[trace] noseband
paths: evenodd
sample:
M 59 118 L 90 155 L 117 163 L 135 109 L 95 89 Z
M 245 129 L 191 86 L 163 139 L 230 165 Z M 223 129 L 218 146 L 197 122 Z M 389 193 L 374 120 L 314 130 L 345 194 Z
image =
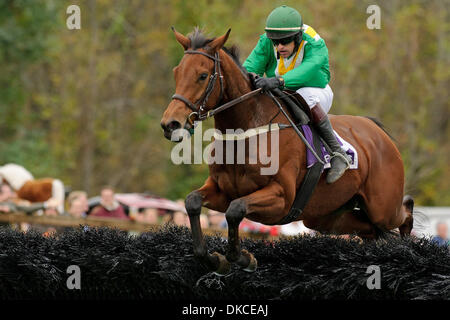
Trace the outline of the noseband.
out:
M 205 114 L 205 107 L 209 97 L 213 90 L 217 78 L 219 78 L 220 89 L 220 93 L 218 101 L 219 103 L 222 99 L 223 95 L 223 76 L 221 75 L 219 54 L 217 51 L 214 56 L 210 55 L 204 52 L 192 50 L 187 50 L 184 54 L 200 54 L 205 56 L 214 61 L 214 70 L 209 79 L 209 81 L 205 91 L 198 101 L 194 105 L 190 100 L 179 94 L 174 94 L 171 99 L 176 99 L 181 101 L 185 103 L 193 112 L 189 115 L 188 120 L 192 125 L 193 123 L 192 117 L 195 116 L 200 120 L 204 120 L 209 117 L 209 112 Z

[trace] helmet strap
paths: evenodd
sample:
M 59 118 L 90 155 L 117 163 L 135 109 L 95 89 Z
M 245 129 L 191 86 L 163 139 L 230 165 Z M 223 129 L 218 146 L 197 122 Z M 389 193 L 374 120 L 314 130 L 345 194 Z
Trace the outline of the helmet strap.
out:
M 298 52 L 297 51 L 300 45 L 302 37 L 302 31 L 300 31 L 296 36 L 294 42 L 295 40 L 295 47 L 294 52 Z
M 300 45 L 302 37 L 302 31 L 301 31 L 295 36 L 294 41 L 294 45 L 295 43 L 294 49 L 292 53 L 289 57 L 289 58 L 296 53 Z M 277 59 L 279 59 L 279 54 L 277 51 Z

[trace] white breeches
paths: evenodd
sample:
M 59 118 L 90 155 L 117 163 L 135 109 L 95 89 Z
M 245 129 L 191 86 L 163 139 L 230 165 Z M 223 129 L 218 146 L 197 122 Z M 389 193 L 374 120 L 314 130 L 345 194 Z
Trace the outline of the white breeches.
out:
M 304 99 L 309 106 L 311 108 L 319 102 L 324 112 L 328 114 L 332 104 L 333 96 L 333 92 L 330 86 L 327 84 L 326 88 L 312 87 L 303 87 L 297 90 L 297 91 Z

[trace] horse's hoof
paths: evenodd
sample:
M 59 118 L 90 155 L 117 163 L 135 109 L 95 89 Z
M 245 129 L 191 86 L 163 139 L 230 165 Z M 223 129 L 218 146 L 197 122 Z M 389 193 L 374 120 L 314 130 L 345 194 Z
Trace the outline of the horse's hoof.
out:
M 350 236 L 349 240 L 357 242 L 362 245 L 364 242 L 362 238 L 358 236 L 355 235 L 351 237 Z
M 219 262 L 219 264 L 217 268 L 213 273 L 217 275 L 221 276 L 225 275 L 229 273 L 231 269 L 231 265 L 228 261 L 225 256 L 217 252 L 213 252 L 212 255 L 217 257 Z
M 253 254 L 244 249 L 241 252 L 241 254 L 247 256 L 249 260 L 249 262 L 248 266 L 243 269 L 244 271 L 248 272 L 252 272 L 256 271 L 257 267 L 257 261 Z
M 349 241 L 354 241 L 360 243 L 358 244 L 363 244 L 363 239 L 360 237 L 356 235 L 344 234 L 342 235 L 332 235 L 329 237 L 334 238 L 340 238 Z

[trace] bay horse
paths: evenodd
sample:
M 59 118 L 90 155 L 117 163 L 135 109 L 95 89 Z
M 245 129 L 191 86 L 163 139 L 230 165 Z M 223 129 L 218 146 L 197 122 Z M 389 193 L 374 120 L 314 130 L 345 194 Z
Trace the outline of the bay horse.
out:
M 193 239 L 194 256 L 210 270 L 220 274 L 228 273 L 231 263 L 235 263 L 246 271 L 253 272 L 257 266 L 257 261 L 251 253 L 241 249 L 238 228 L 244 217 L 268 225 L 276 224 L 288 214 L 298 189 L 306 174 L 306 156 L 305 145 L 292 128 L 279 131 L 279 170 L 273 175 L 260 175 L 261 163 L 251 164 L 247 161 L 243 164 L 209 164 L 209 174 L 203 186 L 187 195 L 185 203 L 190 222 Z M 388 134 L 372 120 L 365 117 L 346 115 L 329 115 L 332 125 L 339 135 L 355 147 L 359 155 L 359 167 L 348 171 L 335 183 L 327 184 L 323 173 L 299 220 L 303 220 L 305 226 L 326 234 L 355 234 L 362 238 L 373 239 L 379 237 L 381 232 L 399 228 L 401 235 L 409 235 L 412 228 L 412 215 L 401 209 L 404 183 L 404 169 L 400 153 Z M 165 137 L 178 142 L 183 138 L 178 132 L 183 129 L 190 130 L 193 126 L 192 117 L 216 110 L 218 105 L 229 102 L 252 92 L 252 82 L 233 51 L 223 47 L 231 30 L 219 37 L 208 39 L 197 29 L 187 37 L 172 28 L 176 39 L 185 50 L 185 54 L 173 71 L 176 85 L 176 92 L 164 113 L 161 122 Z M 268 94 L 259 94 L 240 102 L 234 106 L 214 115 L 214 127 L 224 133 L 226 129 L 239 129 L 246 130 L 266 125 L 271 121 L 288 124 L 286 119 Z M 225 256 L 217 252 L 209 253 L 201 230 L 199 217 L 202 207 L 224 212 L 228 225 L 228 243 Z M 343 210 L 345 204 L 356 197 L 360 200 L 361 213 L 356 215 L 351 209 Z

